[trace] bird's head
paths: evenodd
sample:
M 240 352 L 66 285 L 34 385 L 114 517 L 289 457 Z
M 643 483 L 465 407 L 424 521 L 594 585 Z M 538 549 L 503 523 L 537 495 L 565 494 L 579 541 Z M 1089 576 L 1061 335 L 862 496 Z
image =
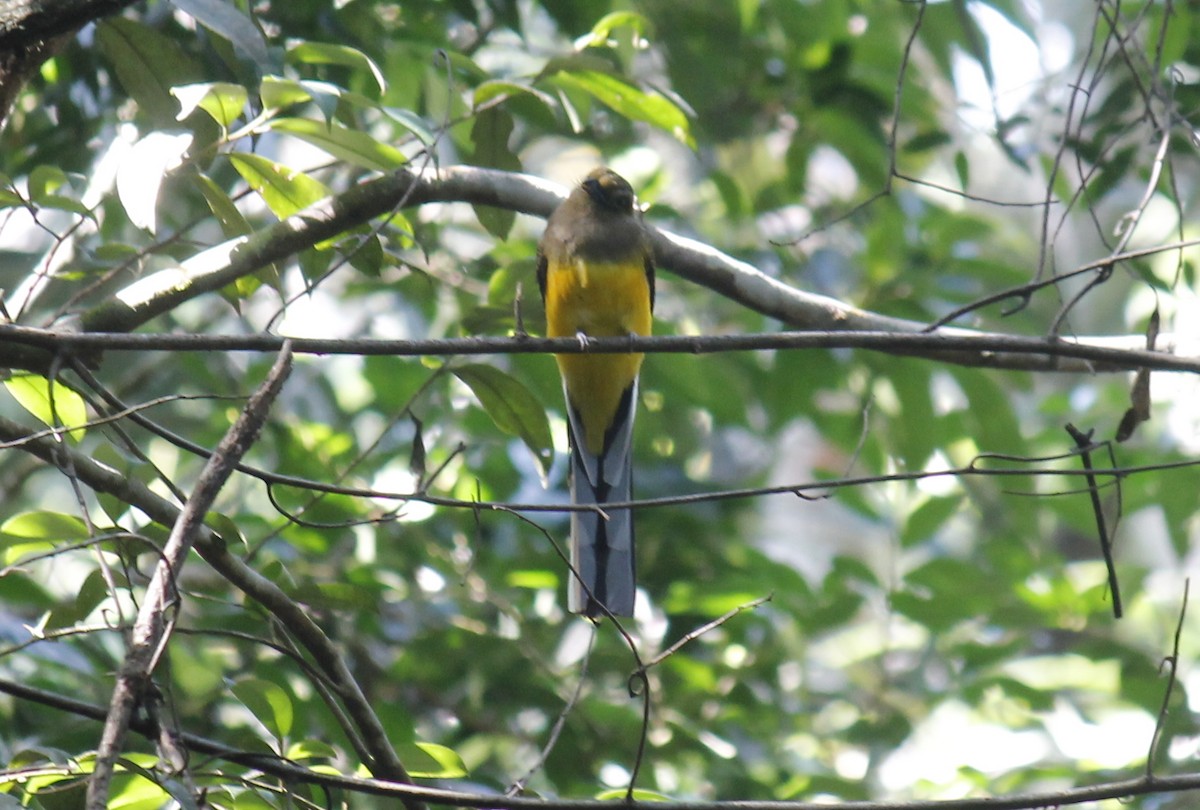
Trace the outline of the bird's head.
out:
M 633 213 L 635 196 L 629 182 L 612 170 L 604 167 L 600 167 L 590 172 L 582 182 L 581 187 L 596 206 L 604 210 L 620 213 Z

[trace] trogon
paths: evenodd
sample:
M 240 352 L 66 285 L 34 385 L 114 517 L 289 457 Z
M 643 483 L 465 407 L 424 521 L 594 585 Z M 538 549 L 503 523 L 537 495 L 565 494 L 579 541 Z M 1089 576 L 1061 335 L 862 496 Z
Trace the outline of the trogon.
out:
M 568 609 L 592 617 L 604 616 L 602 605 L 614 616 L 632 616 L 636 589 L 633 515 L 629 509 L 604 510 L 604 504 L 632 501 L 632 437 L 642 353 L 594 354 L 556 354 L 565 394 L 570 448 L 570 489 L 573 504 L 597 504 L 598 510 L 571 512 L 571 562 L 575 573 L 570 577 Z M 655 292 L 651 243 L 629 182 L 610 169 L 599 168 L 589 173 L 551 215 L 539 245 L 537 272 L 550 337 L 575 337 L 586 345 L 587 338 L 650 334 Z

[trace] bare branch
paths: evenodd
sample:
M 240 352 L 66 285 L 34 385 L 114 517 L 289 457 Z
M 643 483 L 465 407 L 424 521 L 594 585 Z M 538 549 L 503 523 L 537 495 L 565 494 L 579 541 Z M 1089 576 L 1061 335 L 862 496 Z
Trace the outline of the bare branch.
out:
M 180 739 L 190 749 L 259 770 L 285 780 L 334 788 L 354 793 L 399 799 L 408 806 L 422 802 L 447 806 L 497 810 L 612 810 L 614 802 L 598 800 L 576 800 L 504 795 L 496 793 L 471 793 L 317 772 L 280 758 L 234 749 L 207 738 L 185 732 Z M 1200 774 L 1122 780 L 1064 790 L 1019 795 L 948 800 L 893 802 L 855 802 L 837 806 L 859 810 L 1034 810 L 1038 808 L 1071 806 L 1136 796 L 1161 795 L 1200 790 Z M 781 800 L 737 801 L 662 801 L 653 803 L 655 810 L 829 810 L 830 803 Z M 99 720 L 105 715 L 101 707 L 0 678 L 0 692 L 78 715 Z M 149 736 L 155 732 L 146 721 L 135 718 L 129 728 Z
M 408 784 L 412 782 L 388 740 L 381 723 L 347 666 L 338 649 L 305 610 L 270 580 L 227 551 L 225 540 L 204 525 L 198 525 L 194 539 L 194 548 L 215 571 L 260 604 L 285 625 L 334 685 L 340 698 L 357 726 L 372 757 L 367 766 L 378 777 Z M 20 442 L 19 448 L 60 469 L 68 456 L 74 473 L 82 483 L 98 492 L 111 494 L 134 506 L 159 525 L 170 527 L 179 519 L 180 509 L 142 483 L 99 463 L 82 453 L 59 444 L 49 435 L 27 441 L 29 431 L 18 423 L 0 416 L 0 441 Z M 409 810 L 421 810 L 420 799 L 411 799 L 405 803 Z
M 98 351 L 224 351 L 276 352 L 290 339 L 297 354 L 424 356 L 548 353 L 621 353 L 630 352 L 703 354 L 733 351 L 856 348 L 958 363 L 969 366 L 1017 370 L 1097 373 L 1140 370 L 1200 372 L 1200 357 L 1175 354 L 1171 335 L 1160 337 L 1163 349 L 1145 350 L 1145 336 L 1069 338 L 1045 338 L 951 330 L 926 333 L 907 331 L 799 331 L 703 336 L 679 336 L 669 335 L 590 338 L 585 348 L 572 338 L 480 337 L 415 340 L 287 338 L 274 335 L 221 335 L 142 333 L 83 333 L 0 324 L 0 366 L 10 365 L 24 347 L 35 347 L 46 352 L 72 351 L 86 357 Z
M 186 301 L 214 290 L 400 206 L 413 206 L 435 202 L 463 202 L 500 207 L 532 215 L 547 216 L 564 196 L 564 190 L 536 177 L 466 166 L 419 172 L 403 170 L 362 184 L 317 203 L 302 212 L 254 234 L 225 242 L 190 258 L 179 267 L 154 274 L 118 292 L 113 298 L 82 314 L 79 322 L 83 332 L 127 333 Z M 929 324 L 880 315 L 847 305 L 835 299 L 796 289 L 703 243 L 653 228 L 652 239 L 658 265 L 752 309 L 805 331 L 905 333 L 924 332 Z M 974 365 L 1047 369 L 1005 356 L 1006 348 L 965 350 L 948 344 L 937 359 Z M 15 341 L 0 347 L 0 367 L 44 369 L 50 361 L 45 351 L 18 345 Z M 947 338 L 1007 338 L 965 329 L 946 329 L 938 333 Z M 1118 260 L 1188 245 L 1184 243 L 1105 258 L 1101 263 L 1107 267 Z M 980 359 L 978 350 L 1001 353 Z M 1092 370 L 1080 363 L 1073 370 Z
M 178 604 L 176 580 L 208 511 L 241 458 L 256 440 L 265 422 L 271 406 L 291 371 L 292 352 L 286 343 L 265 382 L 250 399 L 238 419 L 225 435 L 205 466 L 191 495 L 175 521 L 161 558 L 149 585 L 130 638 L 129 647 L 117 678 L 96 759 L 94 771 L 88 782 L 87 807 L 91 810 L 103 810 L 107 806 L 109 785 L 133 712 L 143 701 L 153 672 L 169 638 L 172 623 L 167 615 Z
M 1107 573 L 1109 590 L 1111 594 L 1114 618 L 1119 619 L 1123 618 L 1123 609 L 1115 563 L 1112 553 L 1112 544 L 1113 534 L 1108 528 L 1100 496 L 1099 487 L 1094 476 L 1090 450 L 1095 446 L 1092 441 L 1094 430 L 1089 430 L 1085 433 L 1072 424 L 1067 422 L 1065 429 L 1076 444 L 1086 476 L 1087 488 L 1089 492 L 1101 550 Z M 1119 478 L 1117 478 L 1118 485 L 1117 490 L 1119 498 Z

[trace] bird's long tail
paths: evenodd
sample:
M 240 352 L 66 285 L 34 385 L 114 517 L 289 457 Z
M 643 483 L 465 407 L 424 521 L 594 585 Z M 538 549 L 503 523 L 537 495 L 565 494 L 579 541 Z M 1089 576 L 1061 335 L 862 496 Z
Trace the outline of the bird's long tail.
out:
M 615 616 L 633 616 L 636 588 L 635 551 L 632 511 L 627 509 L 612 510 L 571 512 L 571 563 L 578 576 L 572 576 L 568 603 L 569 611 L 592 617 L 605 616 L 600 604 Z M 587 450 L 575 418 L 568 419 L 571 449 L 571 490 L 572 504 L 600 504 L 632 501 L 632 429 L 637 387 L 636 380 L 623 394 L 617 414 L 606 436 L 602 453 L 598 457 Z

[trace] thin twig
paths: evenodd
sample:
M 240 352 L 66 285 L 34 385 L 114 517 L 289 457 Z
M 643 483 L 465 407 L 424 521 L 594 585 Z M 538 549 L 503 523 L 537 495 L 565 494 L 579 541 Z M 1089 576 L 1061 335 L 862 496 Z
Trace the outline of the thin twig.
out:
M 1118 579 L 1112 552 L 1112 540 L 1107 525 L 1097 483 L 1093 473 L 1090 450 L 1094 446 L 1091 440 L 1093 431 L 1084 433 L 1072 424 L 1068 423 L 1064 428 L 1075 442 L 1086 474 L 1086 481 L 1091 500 L 1098 533 L 1101 550 L 1106 568 L 1114 615 L 1116 619 L 1122 618 L 1123 611 Z
M 588 646 L 582 658 L 576 685 L 559 714 L 537 759 L 531 767 L 506 790 L 505 795 L 510 796 L 523 792 L 530 778 L 540 770 L 545 764 L 556 745 L 567 720 L 582 696 L 587 679 L 587 671 L 598 634 L 594 627 L 589 636 Z
M 590 338 L 585 348 L 574 338 L 517 338 L 502 336 L 401 340 L 365 338 L 350 339 L 292 338 L 263 334 L 251 335 L 76 333 L 0 324 L 0 369 L 19 347 L 60 351 L 89 351 L 278 352 L 285 340 L 291 340 L 295 354 L 387 356 L 431 356 L 505 354 L 556 354 L 671 353 L 704 354 L 739 351 L 856 348 L 980 367 L 1019 370 L 1068 372 L 1129 371 L 1143 367 L 1166 371 L 1200 372 L 1200 358 L 1177 353 L 1171 335 L 1162 336 L 1166 350 L 1145 351 L 1145 335 L 1069 337 L 1052 338 L 946 329 L 930 333 L 924 324 L 897 321 L 893 330 L 838 329 L 714 335 L 664 335 Z M 993 300 L 1011 296 L 1010 290 Z
M 400 204 L 412 206 L 435 202 L 469 202 L 545 217 L 563 199 L 563 190 L 534 177 L 467 166 L 453 166 L 425 172 L 403 170 L 364 183 L 315 204 L 295 216 L 252 235 L 210 248 L 184 262 L 182 268 L 142 280 L 136 289 L 129 289 L 80 315 L 81 331 L 127 333 L 185 301 L 221 288 L 238 279 L 390 211 Z M 926 325 L 864 311 L 829 297 L 804 292 L 698 241 L 657 229 L 650 229 L 657 264 L 750 309 L 800 329 L 860 331 L 875 330 L 919 331 Z M 44 349 L 14 344 L 0 347 L 0 365 L 41 370 L 49 361 Z M 1178 245 L 1166 245 L 1158 250 L 1176 249 Z M 180 272 L 188 281 L 180 284 Z
M 1154 778 L 1153 770 L 1165 724 L 1169 711 L 1169 705 L 1177 679 L 1181 635 L 1187 609 L 1190 585 L 1190 578 L 1185 578 L 1183 595 L 1178 619 L 1175 630 L 1172 652 L 1161 664 L 1169 668 L 1169 675 L 1147 756 L 1145 775 L 1147 781 Z
M 754 609 L 772 599 L 774 594 L 769 594 L 735 607 L 713 620 L 688 632 L 664 651 L 646 663 L 645 667 L 648 669 L 656 666 L 674 654 L 685 645 L 716 628 L 724 624 L 743 611 Z
M 180 740 L 191 749 L 292 782 L 318 785 L 351 793 L 392 798 L 400 801 L 492 810 L 613 810 L 612 801 L 555 799 L 447 790 L 315 771 L 280 757 L 239 750 L 194 734 L 184 733 Z M 1200 774 L 1130 779 L 1061 790 L 1024 794 L 936 801 L 922 800 L 907 801 L 855 802 L 842 806 L 856 810 L 1031 810 L 1093 803 L 1109 799 L 1200 791 Z M 654 810 L 830 810 L 828 802 L 777 800 L 707 801 L 655 801 Z M 0 692 L 94 720 L 103 720 L 104 708 L 0 677 Z M 152 735 L 156 732 L 145 719 L 135 718 L 129 727 L 140 734 Z

